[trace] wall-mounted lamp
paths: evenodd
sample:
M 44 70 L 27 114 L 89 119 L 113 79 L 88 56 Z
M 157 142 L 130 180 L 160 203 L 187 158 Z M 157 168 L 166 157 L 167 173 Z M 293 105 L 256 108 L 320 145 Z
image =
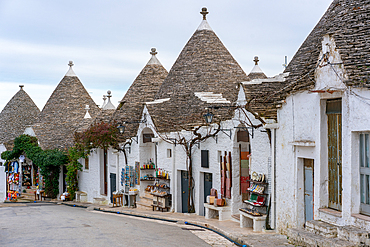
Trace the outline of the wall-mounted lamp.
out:
M 211 124 L 213 119 L 213 115 L 214 116 L 211 112 L 210 114 L 208 107 L 207 109 L 207 113 L 203 115 L 207 124 Z
M 128 124 L 141 123 L 145 123 L 147 122 L 146 118 L 146 114 L 145 113 L 142 120 L 129 121 L 125 121 L 121 124 L 118 125 L 117 128 L 118 129 L 120 134 L 123 134 L 125 131 L 126 126 L 124 125 Z M 137 136 L 135 141 L 138 142 Z
M 118 129 L 120 134 L 123 134 L 125 130 L 125 126 L 121 124 L 117 126 L 117 130 Z

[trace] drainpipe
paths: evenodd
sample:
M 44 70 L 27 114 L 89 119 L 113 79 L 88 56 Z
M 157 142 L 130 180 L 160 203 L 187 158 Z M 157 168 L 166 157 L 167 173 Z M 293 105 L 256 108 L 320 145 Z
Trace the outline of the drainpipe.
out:
M 172 197 L 172 212 L 176 212 L 177 198 L 177 191 L 181 191 L 177 189 L 176 190 L 177 180 L 176 163 L 176 146 L 177 145 L 173 144 L 173 149 L 172 166 L 172 175 L 171 181 Z
M 121 178 L 119 171 L 120 171 L 119 162 L 119 152 L 117 152 L 116 157 L 116 190 L 119 191 L 120 178 Z
M 271 200 L 271 204 L 273 215 L 271 224 L 274 230 L 275 228 L 276 230 L 276 129 L 272 129 L 273 131 L 273 136 L 272 134 L 273 139 L 272 146 L 272 167 L 271 172 L 272 170 L 272 174 L 271 179 L 272 177 L 271 185 L 272 195 Z
M 270 123 L 272 124 L 267 124 L 265 125 L 265 129 L 270 129 L 272 133 L 271 134 L 271 139 L 272 137 L 271 144 L 271 160 L 270 164 L 271 168 L 270 167 L 271 174 L 270 189 L 271 187 L 270 195 L 270 199 L 271 203 L 270 208 L 270 226 L 274 229 L 276 229 L 276 217 L 277 219 L 276 212 L 276 129 L 280 127 L 278 123 Z

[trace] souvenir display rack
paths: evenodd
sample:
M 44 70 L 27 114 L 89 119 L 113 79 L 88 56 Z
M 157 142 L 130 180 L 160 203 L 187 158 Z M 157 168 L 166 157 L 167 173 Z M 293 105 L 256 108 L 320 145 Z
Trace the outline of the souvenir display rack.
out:
M 169 172 L 159 168 L 150 160 L 148 163 L 140 167 L 141 173 L 140 181 L 153 182 L 147 185 L 145 191 L 149 192 L 153 196 L 153 200 L 151 205 L 153 209 L 164 210 L 164 209 L 168 210 L 171 206 L 171 194 L 169 194 L 170 190 L 169 181 L 170 181 Z
M 268 183 L 266 182 L 266 178 L 264 174 L 258 174 L 255 172 L 253 172 L 251 178 L 252 179 L 246 180 L 250 183 L 250 187 L 247 189 L 246 193 L 249 194 L 248 199 L 243 201 L 247 206 L 246 208 L 239 209 L 242 211 L 246 213 L 250 214 L 254 216 L 261 216 L 265 214 L 266 214 L 266 212 L 267 204 L 266 204 L 268 196 L 267 191 Z
M 31 171 L 31 165 L 22 165 L 22 186 L 28 186 L 26 187 L 32 186 Z
M 158 209 L 162 211 L 162 213 L 165 208 L 167 212 L 170 209 L 171 205 L 171 194 L 167 194 L 167 192 L 164 192 L 154 191 L 150 193 L 153 197 L 153 201 L 152 208 L 154 212 L 154 209 Z

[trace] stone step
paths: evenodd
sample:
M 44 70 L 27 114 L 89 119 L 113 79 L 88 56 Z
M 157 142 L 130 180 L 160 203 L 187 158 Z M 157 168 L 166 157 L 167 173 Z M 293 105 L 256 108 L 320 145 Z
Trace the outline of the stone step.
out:
M 338 226 L 321 221 L 317 220 L 306 221 L 306 230 L 317 235 L 319 235 L 328 238 L 336 238 L 338 234 Z
M 366 246 L 369 246 L 370 242 L 370 233 L 365 230 L 352 226 L 341 226 L 343 227 L 338 227 L 338 238 L 340 239 L 349 241 L 353 243 L 360 244 L 366 244 Z
M 148 204 L 152 204 L 153 200 L 152 198 L 140 197 L 138 201 L 142 203 Z
M 148 198 L 152 200 L 153 199 L 153 195 L 151 194 L 150 193 L 150 192 L 145 191 L 143 196 L 142 197 Z
M 103 205 L 108 205 L 109 203 L 109 201 L 105 198 L 93 198 L 93 202 L 94 204 Z
M 352 243 L 359 244 L 370 242 L 370 235 L 367 231 L 357 227 L 351 226 L 339 226 L 328 223 L 321 221 L 313 220 L 306 222 L 306 230 L 310 232 L 324 237 L 331 238 L 337 238 L 348 241 Z
M 26 191 L 26 193 L 33 193 L 37 190 L 35 189 L 31 189 L 33 188 L 29 189 L 25 189 Z
M 240 222 L 240 214 L 233 214 L 235 215 L 231 215 L 233 221 Z
M 30 201 L 34 201 L 35 199 L 35 195 L 30 193 L 21 193 L 20 197 L 19 198 Z
M 302 230 L 290 228 L 287 231 L 288 242 L 295 245 L 299 246 L 312 247 L 353 247 L 357 246 L 357 245 L 348 241 L 343 240 L 336 238 L 327 238 L 323 236 L 312 233 L 302 229 Z
M 150 205 L 145 203 L 137 202 L 136 203 L 136 208 L 140 210 L 148 210 L 152 211 L 153 207 L 152 209 L 151 203 Z

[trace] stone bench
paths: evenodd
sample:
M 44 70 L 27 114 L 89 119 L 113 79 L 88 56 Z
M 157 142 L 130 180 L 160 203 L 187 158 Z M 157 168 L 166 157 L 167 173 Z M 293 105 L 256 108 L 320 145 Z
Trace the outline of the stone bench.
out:
M 231 219 L 231 211 L 230 207 L 226 206 L 219 207 L 206 203 L 204 203 L 205 211 L 205 218 L 208 219 L 217 218 L 217 215 L 220 221 L 227 220 Z
M 254 216 L 250 214 L 240 211 L 240 227 L 242 228 L 249 227 L 253 227 L 253 231 L 258 232 L 262 231 L 264 224 L 265 226 L 266 215 L 260 216 Z

